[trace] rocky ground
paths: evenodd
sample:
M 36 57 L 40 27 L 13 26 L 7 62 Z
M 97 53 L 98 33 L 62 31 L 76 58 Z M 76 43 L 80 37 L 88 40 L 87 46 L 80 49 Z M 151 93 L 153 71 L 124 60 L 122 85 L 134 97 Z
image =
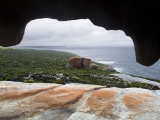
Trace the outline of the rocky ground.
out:
M 112 119 L 113 120 L 131 120 L 129 119 L 136 120 L 158 120 L 160 117 L 160 90 L 150 90 L 139 88 L 119 88 L 115 87 L 109 88 L 104 88 L 104 86 L 93 85 L 83 84 L 67 84 L 65 85 L 49 83 L 28 83 L 5 81 L 0 81 L 0 120 L 83 120 L 108 120 Z

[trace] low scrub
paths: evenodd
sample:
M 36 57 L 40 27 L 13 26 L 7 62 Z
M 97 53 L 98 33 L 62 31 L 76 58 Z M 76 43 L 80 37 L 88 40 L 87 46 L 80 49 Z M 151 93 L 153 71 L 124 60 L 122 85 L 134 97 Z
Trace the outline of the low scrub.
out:
M 151 85 L 142 83 L 134 82 L 129 83 L 119 78 L 108 76 L 116 72 L 106 71 L 102 70 L 102 64 L 95 63 L 101 66 L 97 69 L 70 69 L 66 67 L 67 64 L 70 57 L 74 56 L 76 55 L 71 53 L 65 52 L 54 51 L 40 50 L 34 50 L 14 49 L 0 49 L 0 80 L 11 81 L 16 81 L 32 83 L 34 82 L 55 83 L 63 84 L 70 83 L 76 83 L 91 84 L 102 85 L 108 87 L 119 87 L 123 88 L 130 87 L 139 87 L 149 89 L 160 89 Z

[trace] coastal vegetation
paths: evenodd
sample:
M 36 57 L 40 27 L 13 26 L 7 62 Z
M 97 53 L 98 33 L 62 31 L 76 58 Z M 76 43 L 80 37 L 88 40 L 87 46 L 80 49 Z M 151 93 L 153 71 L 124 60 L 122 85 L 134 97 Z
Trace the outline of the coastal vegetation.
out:
M 0 48 L 0 80 L 3 81 L 16 81 L 32 83 L 37 82 L 37 83 L 41 82 L 46 83 L 56 83 L 60 84 L 75 83 L 91 84 L 102 85 L 108 87 L 118 87 L 123 88 L 134 87 L 138 87 L 148 89 L 159 89 L 159 88 L 152 85 L 138 82 L 130 82 L 124 81 L 121 79 L 117 77 L 110 75 L 111 74 L 115 73 L 117 72 L 105 71 L 107 70 L 102 70 L 103 64 L 95 63 L 100 66 L 98 69 L 75 69 L 67 68 L 66 66 L 70 57 L 75 56 L 77 55 L 72 53 L 55 51 L 43 50 L 20 49 L 16 49 L 8 48 L 6 49 Z M 160 82 L 157 80 L 152 80 L 155 81 Z

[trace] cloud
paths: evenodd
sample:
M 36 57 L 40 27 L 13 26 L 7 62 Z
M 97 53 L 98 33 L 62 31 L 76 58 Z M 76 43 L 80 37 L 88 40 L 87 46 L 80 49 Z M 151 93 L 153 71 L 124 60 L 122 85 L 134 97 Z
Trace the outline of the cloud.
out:
M 52 19 L 39 19 L 31 21 L 27 24 L 24 36 L 22 41 L 19 46 L 57 46 L 55 45 L 62 46 L 78 45 L 93 46 L 110 46 L 108 45 L 120 46 L 124 45 L 125 46 L 133 46 L 133 43 L 130 37 L 127 37 L 124 32 L 119 30 L 115 31 L 110 30 L 110 31 L 105 30 L 103 27 L 99 27 L 94 25 L 93 24 L 89 19 L 83 19 L 79 20 L 67 21 L 62 22 Z

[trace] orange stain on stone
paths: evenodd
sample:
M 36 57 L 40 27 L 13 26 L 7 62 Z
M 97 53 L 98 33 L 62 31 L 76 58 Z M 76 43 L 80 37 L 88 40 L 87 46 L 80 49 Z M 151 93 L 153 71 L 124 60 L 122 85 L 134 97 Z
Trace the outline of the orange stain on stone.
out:
M 73 90 L 62 88 L 57 88 L 59 89 L 55 89 L 49 90 L 44 93 L 43 93 L 36 95 L 35 100 L 34 98 L 33 103 L 40 103 L 44 104 L 44 108 L 42 109 L 54 108 L 61 107 L 67 105 L 73 104 L 77 102 L 83 95 L 86 92 L 83 90 L 77 90 L 71 89 Z
M 2 101 L 10 99 L 19 99 L 31 96 L 39 93 L 47 90 L 55 88 L 57 86 L 51 86 L 49 87 L 41 88 L 33 90 L 16 90 L 10 91 L 0 94 L 0 101 Z
M 106 90 L 105 90 L 101 89 L 103 90 L 98 90 L 93 92 L 93 94 L 89 98 L 87 102 L 88 105 L 90 109 L 90 111 L 98 111 L 98 115 L 103 116 L 110 115 L 108 114 L 112 115 L 112 111 L 115 98 L 115 96 L 117 92 L 116 91 Z
M 125 104 L 128 108 L 137 111 L 135 110 L 139 110 L 137 109 L 141 107 L 144 105 L 145 105 L 145 104 L 149 99 L 153 97 L 152 95 L 145 93 L 140 93 L 136 94 L 128 94 L 123 97 L 123 100 Z
M 55 88 L 52 86 L 54 88 L 49 87 L 45 90 L 39 89 L 35 91 L 34 90 L 30 90 L 27 92 L 21 91 L 13 91 L 9 93 L 6 94 L 6 96 L 1 94 L 0 99 L 3 100 L 7 100 L 11 99 L 12 100 L 17 99 L 15 100 L 20 100 L 19 105 L 18 103 L 17 107 L 11 107 L 12 111 L 16 111 L 20 109 L 22 110 L 18 113 L 21 117 L 23 114 L 24 113 L 33 113 L 27 116 L 33 116 L 38 113 L 48 109 L 65 107 L 65 106 L 67 107 L 75 103 L 81 98 L 82 98 L 83 94 L 89 90 L 83 90 L 75 88 L 66 88 L 62 87 Z M 28 98 L 23 100 L 28 94 Z M 12 114 L 11 110 L 9 114 L 12 116 L 13 112 Z M 38 92 L 39 91 L 39 94 L 35 94 Z M 29 96 L 32 95 L 34 96 Z M 40 91 L 41 90 L 41 93 Z

